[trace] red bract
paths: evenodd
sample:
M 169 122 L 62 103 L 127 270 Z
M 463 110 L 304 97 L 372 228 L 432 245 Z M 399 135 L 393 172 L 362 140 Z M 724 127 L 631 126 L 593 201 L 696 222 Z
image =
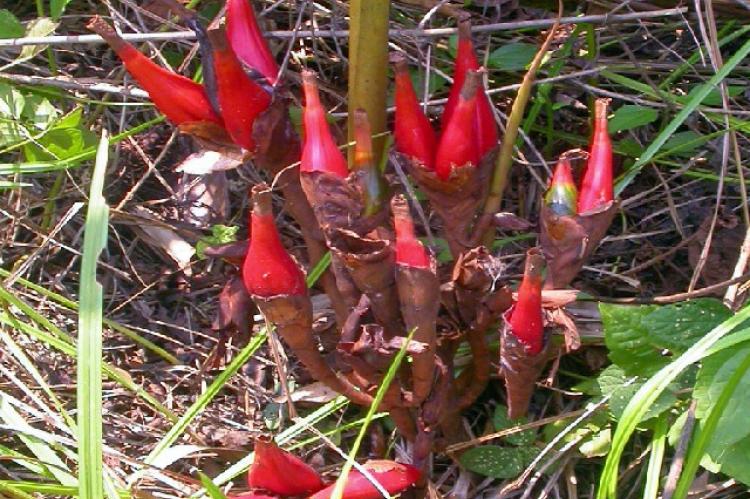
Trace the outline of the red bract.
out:
M 477 102 L 477 89 L 481 79 L 481 73 L 470 70 L 465 81 L 456 107 L 443 131 L 438 147 L 435 164 L 435 172 L 440 179 L 447 180 L 450 176 L 454 168 L 470 167 L 477 167 L 480 157 L 476 141 L 475 113 Z
M 477 71 L 480 67 L 475 52 L 471 36 L 471 23 L 467 20 L 461 20 L 459 24 L 458 44 L 453 76 L 454 80 L 442 117 L 443 130 L 445 130 L 459 102 L 460 95 L 469 71 Z M 477 105 L 475 113 L 476 127 L 476 142 L 479 156 L 481 157 L 498 144 L 498 132 L 496 123 L 489 98 L 482 88 L 477 97 Z
M 122 61 L 130 74 L 147 93 L 157 108 L 161 112 L 173 123 L 177 125 L 185 123 L 202 122 L 208 121 L 222 125 L 222 120 L 213 109 L 208 98 L 203 86 L 185 77 L 167 70 L 157 65 L 133 46 L 122 39 L 111 26 L 97 15 L 89 23 L 87 27 L 101 36 L 111 47 Z
M 541 294 L 545 264 L 544 259 L 540 252 L 530 250 L 527 255 L 523 279 L 518 291 L 518 298 L 509 320 L 511 331 L 518 340 L 525 345 L 527 353 L 534 355 L 538 354 L 543 349 L 543 329 L 542 301 Z
M 213 50 L 213 62 L 218 90 L 218 100 L 226 130 L 234 142 L 250 152 L 256 148 L 253 137 L 253 124 L 256 118 L 267 109 L 271 101 L 271 97 L 265 90 L 249 77 L 245 73 L 239 60 L 228 43 L 226 33 L 222 26 L 209 31 L 209 36 Z
M 419 470 L 413 466 L 386 460 L 373 460 L 362 465 L 389 494 L 399 493 L 409 488 L 419 480 L 421 475 Z M 376 487 L 359 471 L 354 470 L 349 474 L 341 499 L 379 499 L 383 497 Z M 333 484 L 313 495 L 308 499 L 330 499 L 336 484 Z
M 405 57 L 399 53 L 394 53 L 391 57 L 395 67 L 395 144 L 398 152 L 413 158 L 422 163 L 424 167 L 430 170 L 434 169 L 434 158 L 437 140 L 435 133 L 429 121 L 422 110 L 414 90 Z
M 564 154 L 560 156 L 548 189 L 544 196 L 544 202 L 554 214 L 559 216 L 572 215 L 576 214 L 578 192 L 572 174 L 570 161 L 568 155 Z
M 227 33 L 231 45 L 240 60 L 260 73 L 273 85 L 277 80 L 279 68 L 260 30 L 252 7 L 247 0 L 227 0 L 226 10 Z
M 578 202 L 578 213 L 583 213 L 601 206 L 614 199 L 613 186 L 613 172 L 612 168 L 613 156 L 612 146 L 608 131 L 607 113 L 609 100 L 602 98 L 595 101 L 594 129 L 586 171 L 581 186 Z
M 400 265 L 426 269 L 430 269 L 430 258 L 423 244 L 415 237 L 414 225 L 408 211 L 408 206 L 405 201 L 394 203 L 394 225 L 396 233 L 396 262 Z
M 260 489 L 283 496 L 295 496 L 311 494 L 326 486 L 319 474 L 312 468 L 295 456 L 281 449 L 272 442 L 258 439 L 255 445 L 255 454 L 253 462 L 249 469 L 247 478 L 248 486 L 253 489 Z
M 323 172 L 333 174 L 345 178 L 349 173 L 346 159 L 336 145 L 326 119 L 326 113 L 320 102 L 317 83 L 315 74 L 310 71 L 302 71 L 303 86 L 306 103 L 303 114 L 303 118 L 305 135 L 300 168 L 302 172 Z
M 249 247 L 243 265 L 242 273 L 244 283 L 249 294 L 264 297 L 271 297 L 279 295 L 300 295 L 306 292 L 305 278 L 301 270 L 285 249 L 280 239 L 274 220 L 271 206 L 270 191 L 267 186 L 262 184 L 253 187 L 253 205 L 250 221 L 251 229 Z

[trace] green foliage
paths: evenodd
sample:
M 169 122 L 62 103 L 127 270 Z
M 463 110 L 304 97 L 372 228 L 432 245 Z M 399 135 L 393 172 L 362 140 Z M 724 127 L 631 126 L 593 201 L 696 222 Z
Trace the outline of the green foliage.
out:
M 499 431 L 516 427 L 521 426 L 527 423 L 527 418 L 525 417 L 515 420 L 511 420 L 508 416 L 508 409 L 505 405 L 499 404 L 495 409 L 492 420 L 495 430 Z M 534 443 L 536 436 L 536 430 L 532 428 L 506 436 L 504 440 L 510 444 L 516 446 L 527 446 Z
M 95 135 L 83 127 L 82 120 L 82 108 L 77 108 L 49 127 L 45 133 L 35 141 L 24 145 L 23 150 L 27 160 L 32 161 L 48 161 L 73 158 L 93 146 L 96 142 Z
M 538 453 L 538 449 L 534 447 L 522 447 L 516 448 L 493 445 L 485 445 L 470 449 L 463 454 L 460 459 L 461 465 L 472 472 L 491 477 L 501 479 L 515 478 L 531 463 Z
M 237 240 L 237 234 L 239 230 L 239 226 L 229 226 L 221 224 L 216 224 L 211 227 L 211 235 L 202 237 L 199 240 L 196 245 L 196 252 L 199 259 L 205 259 L 205 254 L 204 252 L 207 247 L 223 245 Z
M 508 71 L 521 71 L 527 68 L 538 51 L 538 47 L 534 44 L 522 43 L 508 43 L 496 49 L 489 55 L 488 62 L 488 67 L 499 70 Z
M 637 105 L 623 105 L 616 110 L 614 114 L 610 119 L 608 123 L 608 129 L 610 133 L 625 131 L 649 124 L 657 120 L 659 115 L 658 111 L 654 108 Z
M 630 375 L 648 376 L 668 364 L 673 356 L 684 352 L 710 330 L 731 316 L 731 312 L 718 300 L 706 298 L 664 306 L 651 305 L 629 306 L 606 304 L 600 304 L 600 311 L 604 328 L 605 342 L 609 350 L 609 356 L 612 361 L 622 368 L 625 374 Z
M 0 9 L 0 38 L 17 38 L 23 36 L 24 32 L 23 26 L 13 13 L 6 9 Z

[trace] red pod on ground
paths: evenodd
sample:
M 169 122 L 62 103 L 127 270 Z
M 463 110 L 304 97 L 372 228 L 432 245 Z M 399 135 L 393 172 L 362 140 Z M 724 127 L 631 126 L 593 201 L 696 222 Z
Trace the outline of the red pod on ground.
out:
M 526 347 L 529 355 L 536 355 L 542 350 L 544 333 L 542 303 L 542 289 L 544 276 L 545 262 L 540 251 L 527 254 L 523 278 L 517 293 L 517 300 L 510 315 L 509 322 L 512 332 Z
M 248 486 L 252 489 L 259 489 L 283 496 L 297 496 L 315 493 L 326 486 L 319 474 L 314 469 L 292 454 L 281 449 L 271 440 L 258 439 L 255 443 L 255 453 L 253 462 L 248 471 L 247 480 Z
M 578 191 L 575 184 L 572 173 L 569 153 L 579 151 L 575 150 L 564 153 L 560 156 L 547 191 L 544 195 L 544 203 L 554 214 L 560 216 L 571 215 L 575 215 L 577 211 Z
M 213 49 L 213 61 L 218 94 L 218 100 L 225 127 L 233 141 L 248 151 L 254 151 L 256 146 L 253 136 L 253 125 L 257 117 L 262 113 L 267 110 L 271 102 L 271 96 L 256 82 L 246 75 L 238 58 L 228 42 L 224 27 L 218 27 L 208 31 L 209 38 Z
M 435 165 L 435 171 L 438 177 L 443 180 L 448 180 L 455 169 L 470 167 L 476 168 L 479 164 L 480 156 L 476 140 L 475 114 L 477 103 L 477 92 L 481 79 L 481 73 L 477 71 L 469 71 L 463 86 L 456 106 L 441 135 L 437 151 Z
M 307 289 L 303 272 L 284 247 L 280 239 L 274 220 L 270 200 L 270 191 L 266 191 L 263 195 L 254 195 L 250 222 L 251 227 L 250 236 L 250 242 L 242 270 L 244 284 L 251 295 L 266 297 L 270 297 L 278 295 L 298 295 L 305 294 Z
M 420 162 L 427 169 L 434 170 L 434 160 L 437 142 L 436 135 L 428 119 L 423 112 L 414 91 L 405 56 L 397 52 L 391 54 L 391 61 L 394 65 L 395 71 L 395 112 L 394 133 L 396 150 L 401 153 Z
M 326 119 L 326 112 L 320 101 L 316 77 L 313 72 L 305 70 L 302 74 L 305 99 L 305 107 L 303 113 L 303 118 L 305 135 L 300 168 L 302 172 L 323 172 L 333 174 L 343 178 L 347 177 L 349 173 L 347 162 L 343 154 L 337 147 Z
M 231 45 L 240 60 L 260 73 L 268 80 L 271 85 L 275 84 L 278 76 L 279 68 L 259 28 L 253 9 L 248 0 L 227 0 L 226 9 L 227 34 Z
M 595 100 L 594 129 L 586 170 L 581 185 L 578 202 L 578 213 L 583 213 L 600 207 L 614 199 L 613 186 L 613 153 L 611 141 L 608 130 L 608 123 L 607 118 L 609 99 L 602 98 Z
M 420 478 L 421 474 L 419 470 L 413 466 L 386 460 L 374 460 L 366 462 L 363 466 L 384 489 L 390 494 L 396 494 L 404 491 L 415 484 Z M 380 491 L 360 472 L 353 469 L 349 474 L 342 495 L 342 499 L 379 499 L 383 497 Z M 313 495 L 308 499 L 330 499 L 336 484 L 333 484 Z
M 454 81 L 449 94 L 448 100 L 445 106 L 442 121 L 443 131 L 446 128 L 458 104 L 462 87 L 469 71 L 475 71 L 480 68 L 474 48 L 471 36 L 471 24 L 467 17 L 459 22 L 458 43 L 453 77 Z M 490 100 L 482 88 L 477 96 L 476 121 L 476 142 L 480 157 L 484 156 L 488 151 L 497 145 L 498 139 L 498 131 Z
M 209 122 L 222 125 L 222 120 L 213 109 L 203 86 L 185 77 L 167 70 L 159 66 L 119 36 L 115 30 L 99 16 L 95 16 L 88 24 L 87 28 L 99 34 L 117 54 L 130 74 L 149 95 L 155 106 L 176 126 L 184 123 Z

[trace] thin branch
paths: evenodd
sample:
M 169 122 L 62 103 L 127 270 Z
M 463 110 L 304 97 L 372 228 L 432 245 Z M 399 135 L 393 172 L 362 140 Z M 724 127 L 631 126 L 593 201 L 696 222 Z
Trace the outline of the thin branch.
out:
M 564 25 L 584 23 L 599 24 L 610 24 L 638 20 L 684 16 L 688 11 L 687 7 L 613 15 L 598 15 L 574 16 L 561 18 L 559 24 Z M 25 37 L 0 40 L 0 47 L 11 47 L 37 45 L 95 44 L 105 42 L 97 35 L 64 35 L 60 36 L 36 37 Z M 555 24 L 555 18 L 514 22 L 496 23 L 472 27 L 472 32 L 479 33 L 505 31 L 533 28 L 547 28 Z M 301 38 L 345 38 L 349 36 L 349 30 L 307 30 L 299 31 L 287 30 L 285 31 L 269 31 L 265 33 L 267 37 L 280 39 Z M 193 31 L 185 31 L 154 33 L 130 33 L 121 35 L 123 39 L 132 42 L 191 40 L 197 38 Z M 396 37 L 440 37 L 457 33 L 457 28 L 434 28 L 432 29 L 390 29 L 388 35 Z

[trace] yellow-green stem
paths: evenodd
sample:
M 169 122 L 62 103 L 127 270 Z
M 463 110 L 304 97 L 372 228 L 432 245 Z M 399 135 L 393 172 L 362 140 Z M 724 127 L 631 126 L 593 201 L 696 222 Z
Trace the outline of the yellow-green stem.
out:
M 386 130 L 386 103 L 388 80 L 388 38 L 389 0 L 351 0 L 350 5 L 349 72 L 349 93 L 348 104 L 351 111 L 360 108 L 366 110 L 372 129 L 372 133 L 377 136 Z M 384 139 L 380 137 L 373 139 L 373 151 L 376 165 L 383 154 Z M 354 136 L 354 112 L 349 112 L 348 137 L 351 144 Z M 351 166 L 354 158 L 353 149 L 349 148 L 349 161 Z

